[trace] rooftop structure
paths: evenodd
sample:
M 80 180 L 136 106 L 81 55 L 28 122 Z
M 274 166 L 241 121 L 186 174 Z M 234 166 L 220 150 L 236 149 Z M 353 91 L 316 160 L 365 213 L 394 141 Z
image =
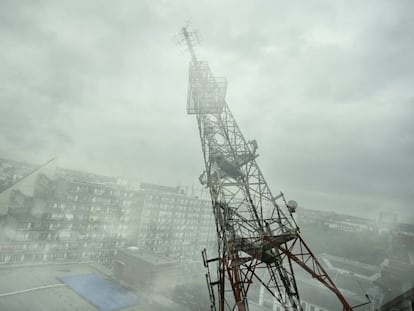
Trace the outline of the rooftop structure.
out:
M 180 269 L 178 261 L 174 261 L 154 253 L 146 249 L 139 249 L 136 247 L 120 248 L 116 255 L 113 273 L 114 278 L 122 284 L 126 286 L 145 290 L 146 292 L 157 293 L 161 293 L 165 294 L 171 292 L 179 282 L 179 273 Z

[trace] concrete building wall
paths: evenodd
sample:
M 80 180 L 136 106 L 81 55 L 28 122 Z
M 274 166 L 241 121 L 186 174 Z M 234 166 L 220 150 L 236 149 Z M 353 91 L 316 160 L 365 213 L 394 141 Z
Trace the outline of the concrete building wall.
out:
M 143 191 L 142 212 L 139 225 L 138 242 L 138 247 L 144 247 L 164 256 L 182 261 L 200 260 L 200 251 L 204 248 L 211 248 L 216 246 L 216 234 L 213 214 L 210 201 L 188 196 L 179 192 L 169 191 L 155 187 L 151 188 L 147 186 Z
M 178 262 L 170 260 L 147 250 L 140 250 L 136 248 L 132 250 L 123 248 L 118 250 L 115 261 L 113 273 L 113 277 L 123 285 L 145 290 L 148 292 L 157 293 L 163 293 L 163 294 L 172 292 L 177 284 L 178 276 L 180 272 L 180 268 Z

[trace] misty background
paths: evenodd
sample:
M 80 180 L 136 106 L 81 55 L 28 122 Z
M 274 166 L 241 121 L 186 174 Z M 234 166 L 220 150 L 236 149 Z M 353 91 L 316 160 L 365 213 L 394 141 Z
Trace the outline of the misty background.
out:
M 171 185 L 198 185 L 197 179 L 203 168 L 202 156 L 195 118 L 186 114 L 187 80 L 189 56 L 176 40 L 180 29 L 189 19 L 199 34 L 201 43 L 196 51 L 200 59 L 208 61 L 215 75 L 226 76 L 229 82 L 227 101 L 247 140 L 257 139 L 259 146 L 258 162 L 273 192 L 283 191 L 289 199 L 296 199 L 304 207 L 375 218 L 380 211 L 395 213 L 400 221 L 414 223 L 414 165 L 413 160 L 414 50 L 414 4 L 410 1 L 322 1 L 302 2 L 262 1 L 258 2 L 220 1 L 4 1 L 0 1 L 0 55 L 2 62 L 0 75 L 0 157 L 41 164 L 54 156 L 58 156 L 58 165 L 102 174 Z

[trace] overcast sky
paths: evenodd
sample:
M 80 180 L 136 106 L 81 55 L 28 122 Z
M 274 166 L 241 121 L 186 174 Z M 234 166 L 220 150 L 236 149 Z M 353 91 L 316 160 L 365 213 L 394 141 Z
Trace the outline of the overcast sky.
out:
M 404 1 L 165 1 L 27 1 L 1 0 L 0 5 L 0 157 L 40 163 L 54 156 L 59 158 L 58 165 L 97 173 L 171 185 L 198 185 L 197 178 L 203 169 L 202 156 L 195 118 L 186 114 L 187 79 L 189 56 L 176 42 L 175 36 L 189 19 L 201 38 L 197 51 L 200 59 L 208 60 L 215 75 L 226 76 L 229 82 L 227 101 L 247 140 L 257 139 L 259 146 L 259 164 L 273 192 L 283 190 L 289 199 L 296 199 L 302 207 L 376 217 L 380 211 L 396 212 L 400 220 L 414 223 L 414 179 L 413 142 L 414 124 L 414 1 Z

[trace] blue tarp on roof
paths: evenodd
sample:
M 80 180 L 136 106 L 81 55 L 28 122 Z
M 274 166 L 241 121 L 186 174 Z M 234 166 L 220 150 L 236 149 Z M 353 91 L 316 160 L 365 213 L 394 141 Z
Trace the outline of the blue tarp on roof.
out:
M 62 276 L 57 278 L 66 284 L 76 292 L 95 306 L 101 311 L 110 311 L 117 310 L 131 306 L 136 305 L 140 303 L 136 295 L 120 287 L 113 282 L 105 279 L 94 273 L 90 273 L 86 274 L 69 276 Z

